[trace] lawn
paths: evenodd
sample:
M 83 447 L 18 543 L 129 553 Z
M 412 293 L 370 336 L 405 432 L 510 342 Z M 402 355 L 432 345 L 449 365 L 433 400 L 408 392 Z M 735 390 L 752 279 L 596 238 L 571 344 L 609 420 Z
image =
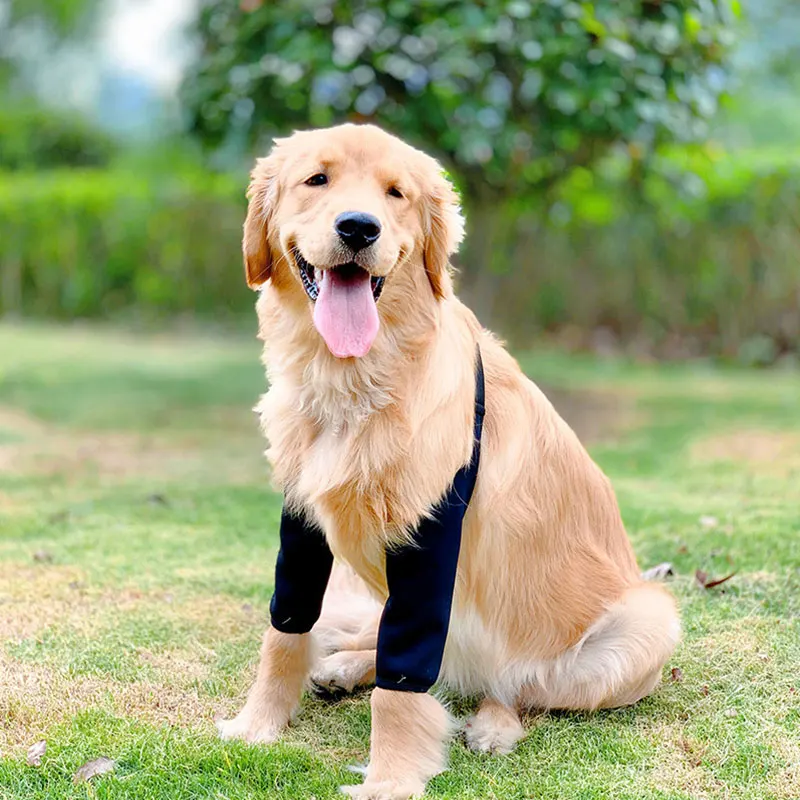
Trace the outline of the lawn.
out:
M 309 697 L 283 743 L 269 748 L 218 742 L 212 720 L 237 710 L 252 677 L 270 596 L 281 498 L 272 493 L 252 407 L 263 385 L 256 340 L 184 335 L 137 337 L 112 329 L 0 326 L 0 799 L 86 798 L 189 799 L 328 798 L 354 779 L 347 766 L 366 761 L 370 720 L 366 694 L 331 704 Z M 689 798 L 800 799 L 800 375 L 786 371 L 752 372 L 701 365 L 647 366 L 544 352 L 524 356 L 523 364 L 575 426 L 616 486 L 625 520 L 643 568 L 670 560 L 676 575 L 669 581 L 682 606 L 685 635 L 656 694 L 632 709 L 590 714 L 538 714 L 527 719 L 528 735 L 511 757 L 474 756 L 457 739 L 451 747 L 451 769 L 431 782 L 427 796 L 440 798 L 667 799 Z M 71 776 L 84 763 L 100 756 L 116 760 L 115 772 L 75 786 Z M 715 578 L 737 573 L 718 588 L 701 588 L 694 575 L 698 569 Z M 27 765 L 26 750 L 40 739 L 48 744 L 39 766 Z M 463 718 L 474 704 L 455 699 L 452 708 Z

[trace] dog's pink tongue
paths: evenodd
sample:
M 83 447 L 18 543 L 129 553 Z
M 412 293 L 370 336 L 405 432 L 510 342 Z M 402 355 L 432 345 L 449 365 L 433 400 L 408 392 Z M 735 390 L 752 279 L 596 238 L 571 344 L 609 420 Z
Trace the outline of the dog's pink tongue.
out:
M 343 271 L 333 269 L 322 271 L 319 280 L 319 291 L 314 310 L 314 324 L 334 356 L 341 358 L 364 356 L 370 349 L 379 329 L 379 320 L 375 301 L 373 296 L 369 272 L 360 269 Z

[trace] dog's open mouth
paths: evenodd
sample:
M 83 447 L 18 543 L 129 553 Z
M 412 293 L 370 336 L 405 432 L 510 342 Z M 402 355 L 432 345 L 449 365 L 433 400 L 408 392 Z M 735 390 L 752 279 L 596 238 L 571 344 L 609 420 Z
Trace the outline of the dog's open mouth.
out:
M 296 249 L 294 254 L 305 291 L 314 304 L 313 320 L 315 326 L 333 355 L 339 358 L 361 357 L 369 351 L 378 332 L 380 323 L 377 308 L 377 303 L 385 281 L 385 277 L 376 277 L 354 263 L 349 263 L 326 269 L 317 268 L 307 262 Z
M 295 249 L 294 255 L 299 271 L 302 283 L 308 297 L 315 303 L 319 295 L 319 284 L 317 279 L 324 270 L 317 269 L 303 258 L 299 251 Z M 362 268 L 352 262 L 331 268 L 345 277 L 357 277 L 359 272 L 366 273 Z M 370 276 L 370 283 L 374 300 L 378 301 L 385 282 L 385 277 Z

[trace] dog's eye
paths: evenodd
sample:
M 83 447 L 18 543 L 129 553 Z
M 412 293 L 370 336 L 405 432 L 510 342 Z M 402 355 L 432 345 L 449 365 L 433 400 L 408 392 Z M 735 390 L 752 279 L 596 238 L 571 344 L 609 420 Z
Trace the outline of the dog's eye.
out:
M 323 173 L 317 173 L 309 177 L 304 183 L 309 186 L 322 186 L 328 184 L 328 177 Z
M 400 190 L 395 186 L 389 188 L 387 193 L 389 196 L 402 199 L 404 197 Z

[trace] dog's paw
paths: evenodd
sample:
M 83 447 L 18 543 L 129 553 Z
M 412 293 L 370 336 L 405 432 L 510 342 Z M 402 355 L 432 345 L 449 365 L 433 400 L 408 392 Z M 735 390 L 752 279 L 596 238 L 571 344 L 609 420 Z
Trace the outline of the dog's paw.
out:
M 310 678 L 312 687 L 317 694 L 335 696 L 342 693 L 350 693 L 362 682 L 369 665 L 365 663 L 363 651 L 340 651 L 320 660 L 317 665 L 312 671 Z
M 238 716 L 230 720 L 217 720 L 216 725 L 220 738 L 224 740 L 241 740 L 249 743 L 270 744 L 278 740 L 285 726 L 277 723 L 273 720 L 256 720 L 244 709 Z
M 424 783 L 417 781 L 371 781 L 367 779 L 365 783 L 358 785 L 341 786 L 340 789 L 343 793 L 356 800 L 405 800 L 422 795 L 425 787 Z
M 517 743 L 524 736 L 524 730 L 518 718 L 509 711 L 502 713 L 489 713 L 479 711 L 476 715 L 467 720 L 464 729 L 464 733 L 467 746 L 475 752 L 494 754 L 507 754 L 511 752 Z

